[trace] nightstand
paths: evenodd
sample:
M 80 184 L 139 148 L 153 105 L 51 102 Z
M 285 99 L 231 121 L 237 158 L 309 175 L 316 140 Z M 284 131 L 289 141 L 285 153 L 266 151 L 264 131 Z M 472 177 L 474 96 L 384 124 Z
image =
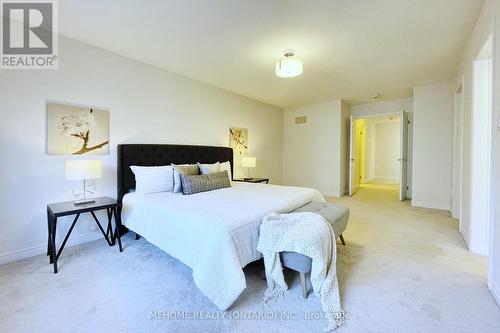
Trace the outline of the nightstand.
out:
M 110 247 L 114 245 L 117 238 L 120 252 L 122 252 L 122 246 L 120 236 L 121 221 L 119 211 L 122 205 L 112 198 L 104 197 L 101 198 L 96 198 L 94 202 L 85 204 L 75 205 L 73 201 L 57 203 L 47 205 L 47 216 L 48 234 L 47 255 L 49 256 L 50 262 L 54 267 L 54 273 L 58 273 L 57 261 L 62 252 L 73 229 L 81 214 L 86 213 L 90 213 Z M 59 217 L 65 216 L 76 215 L 59 249 L 56 248 L 56 237 L 57 221 Z M 95 212 L 100 210 L 106 210 L 107 214 L 108 224 L 105 232 L 96 216 Z M 115 230 L 113 233 L 112 224 L 113 213 L 115 218 Z
M 268 184 L 269 182 L 269 178 L 238 178 L 240 179 L 235 179 L 232 181 L 240 182 L 257 183 L 264 183 Z

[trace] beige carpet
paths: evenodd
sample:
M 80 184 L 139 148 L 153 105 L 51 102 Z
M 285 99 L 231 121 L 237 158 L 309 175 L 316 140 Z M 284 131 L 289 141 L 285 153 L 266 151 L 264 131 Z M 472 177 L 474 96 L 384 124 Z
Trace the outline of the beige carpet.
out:
M 220 313 L 194 285 L 187 267 L 143 240 L 136 241 L 129 235 L 124 238 L 125 252 L 120 254 L 117 249 L 108 247 L 103 240 L 67 249 L 60 259 L 59 273 L 54 275 L 46 257 L 42 256 L 0 266 L 0 332 L 274 332 L 321 332 L 325 322 L 317 317 L 321 308 L 317 297 L 310 294 L 307 300 L 301 298 L 297 274 L 287 271 L 287 279 L 291 286 L 284 299 L 265 309 L 260 303 L 265 287 L 261 274 L 261 262 L 246 268 L 247 288 L 228 313 Z M 486 258 L 468 253 L 457 230 L 457 222 L 444 212 L 411 208 L 409 202 L 397 202 L 397 190 L 391 185 L 371 185 L 362 188 L 353 198 L 329 199 L 351 207 L 351 218 L 346 235 L 347 247 L 339 245 L 338 270 L 343 305 L 349 316 L 347 323 L 338 332 L 500 332 L 500 311 L 486 287 Z M 158 311 L 175 319 L 151 319 L 151 311 Z M 192 316 L 206 316 L 202 320 Z

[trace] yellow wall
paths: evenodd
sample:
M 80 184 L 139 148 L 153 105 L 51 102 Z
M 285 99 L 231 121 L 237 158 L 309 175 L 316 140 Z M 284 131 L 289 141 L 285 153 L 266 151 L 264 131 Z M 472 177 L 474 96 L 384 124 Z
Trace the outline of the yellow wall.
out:
M 359 119 L 355 121 L 355 138 L 354 147 L 356 154 L 357 165 L 356 172 L 356 176 L 360 184 L 365 183 L 365 145 L 366 123 L 366 119 Z

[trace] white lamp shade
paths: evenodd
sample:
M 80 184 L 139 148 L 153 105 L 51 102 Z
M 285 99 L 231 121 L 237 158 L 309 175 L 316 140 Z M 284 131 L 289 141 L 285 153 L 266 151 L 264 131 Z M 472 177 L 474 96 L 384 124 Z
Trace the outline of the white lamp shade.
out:
M 288 78 L 298 76 L 303 73 L 303 63 L 301 59 L 295 58 L 285 58 L 277 61 L 275 70 L 278 77 Z
M 251 168 L 256 167 L 256 157 L 243 156 L 241 162 L 242 167 L 244 167 Z
M 102 174 L 102 166 L 100 160 L 76 160 L 72 161 L 66 161 L 66 180 L 83 180 L 96 179 L 101 178 Z

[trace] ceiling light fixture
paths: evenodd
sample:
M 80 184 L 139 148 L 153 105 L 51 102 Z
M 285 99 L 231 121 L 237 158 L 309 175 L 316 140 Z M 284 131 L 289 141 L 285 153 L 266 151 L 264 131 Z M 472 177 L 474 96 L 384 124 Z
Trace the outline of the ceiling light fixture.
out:
M 278 77 L 286 78 L 298 76 L 303 73 L 303 61 L 297 58 L 294 58 L 294 51 L 285 51 L 284 58 L 277 61 L 275 69 L 275 72 Z

